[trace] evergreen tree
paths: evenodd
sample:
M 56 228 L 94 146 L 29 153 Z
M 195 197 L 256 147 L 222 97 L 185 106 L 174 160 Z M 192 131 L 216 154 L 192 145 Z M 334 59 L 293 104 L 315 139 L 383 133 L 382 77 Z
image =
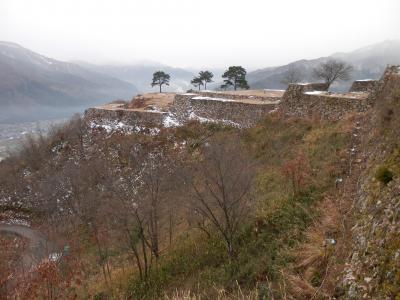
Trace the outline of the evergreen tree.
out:
M 160 93 L 162 92 L 162 85 L 166 85 L 169 86 L 170 75 L 162 71 L 158 71 L 153 74 L 153 77 L 151 85 L 153 87 L 158 85 Z
M 204 86 L 204 89 L 207 89 L 207 83 L 213 82 L 212 77 L 213 79 L 213 75 L 214 76 L 212 72 L 208 71 L 200 71 L 199 73 L 199 77 L 202 81 Z
M 193 84 L 194 86 L 199 88 L 200 91 L 201 85 L 203 85 L 203 80 L 199 77 L 195 77 L 191 82 L 192 86 Z
M 224 80 L 224 86 L 233 86 L 234 90 L 237 90 L 237 88 L 245 89 L 249 89 L 249 86 L 245 78 L 247 72 L 246 71 L 243 67 L 239 66 L 230 66 L 226 72 L 222 75 L 222 78 L 227 78 L 225 79 Z

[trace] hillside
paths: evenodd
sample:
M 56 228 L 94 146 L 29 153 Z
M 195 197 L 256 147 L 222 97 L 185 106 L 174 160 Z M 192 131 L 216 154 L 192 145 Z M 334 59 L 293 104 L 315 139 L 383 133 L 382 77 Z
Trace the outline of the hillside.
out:
M 74 64 L 55 60 L 38 54 L 13 43 L 5 42 L 0 42 L 0 121 L 9 121 L 17 119 L 29 119 L 67 116 L 73 111 L 79 111 L 90 105 L 102 103 L 120 98 L 129 99 L 138 92 L 134 85 L 106 75 L 95 72 Z
M 25 240 L 0 236 L 0 242 L 5 250 L 0 253 L 0 291 L 8 296 L 39 298 L 116 299 L 283 299 L 309 300 L 342 299 L 396 299 L 400 294 L 399 194 L 400 156 L 398 132 L 399 125 L 400 67 L 394 66 L 387 69 L 373 91 L 358 99 L 347 94 L 340 96 L 307 90 L 297 99 L 283 95 L 278 109 L 265 111 L 259 121 L 245 128 L 226 122 L 204 122 L 204 118 L 189 118 L 184 122 L 151 130 L 151 122 L 145 120 L 139 125 L 129 126 L 118 120 L 123 111 L 114 110 L 115 126 L 93 126 L 93 116 L 77 117 L 51 131 L 48 136 L 27 140 L 23 149 L 0 163 L 0 221 L 15 224 L 0 230 L 41 231 L 40 240 L 46 240 L 53 250 L 49 253 L 42 249 L 29 250 L 21 246 Z M 216 102 L 226 106 L 226 114 L 243 112 L 232 103 L 242 102 L 243 93 L 228 92 L 216 98 L 190 93 L 174 96 L 165 94 L 157 101 L 157 94 L 141 96 L 131 103 L 115 103 L 136 114 L 165 114 L 168 106 L 184 103 L 182 97 L 188 97 L 187 103 L 199 102 L 212 108 Z M 362 109 L 345 109 L 335 120 L 330 117 L 352 101 L 365 102 Z M 37 261 L 27 260 L 32 267 L 28 273 L 17 263 L 29 257 L 30 251 L 36 253 Z M 182 105 L 181 109 L 192 115 L 196 110 Z M 300 84 L 301 89 L 313 86 Z
M 286 88 L 286 84 L 280 83 L 284 75 L 290 68 L 299 69 L 304 76 L 302 82 L 312 82 L 316 80 L 312 76 L 312 70 L 321 63 L 326 61 L 331 58 L 340 59 L 354 66 L 354 70 L 352 74 L 353 79 L 376 79 L 380 77 L 383 71 L 388 64 L 400 64 L 400 40 L 393 40 L 391 41 L 386 41 L 366 47 L 347 53 L 335 53 L 330 56 L 309 60 L 300 60 L 282 66 L 260 69 L 249 73 L 247 77 L 249 83 L 252 88 L 278 88 L 276 89 Z M 351 81 L 347 82 L 341 82 L 335 83 L 332 87 L 333 90 L 346 90 L 350 87 Z

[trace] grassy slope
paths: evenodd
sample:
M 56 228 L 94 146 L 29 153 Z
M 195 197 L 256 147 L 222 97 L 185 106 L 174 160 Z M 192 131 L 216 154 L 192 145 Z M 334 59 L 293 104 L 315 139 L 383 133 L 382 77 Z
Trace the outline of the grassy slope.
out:
M 207 298 L 214 298 L 221 294 L 221 289 L 230 292 L 236 290 L 238 285 L 248 293 L 279 296 L 282 282 L 282 269 L 295 260 L 292 250 L 305 238 L 305 230 L 319 218 L 318 204 L 334 185 L 335 179 L 342 173 L 341 164 L 346 158 L 351 136 L 350 126 L 352 119 L 335 124 L 310 120 L 286 119 L 276 116 L 266 119 L 256 127 L 245 131 L 243 135 L 252 155 L 259 160 L 258 176 L 255 186 L 257 202 L 257 209 L 247 222 L 242 226 L 240 236 L 237 241 L 239 253 L 235 261 L 229 261 L 224 247 L 216 235 L 208 239 L 199 232 L 192 232 L 188 235 L 183 235 L 180 241 L 176 243 L 173 249 L 163 256 L 158 269 L 153 272 L 148 283 L 144 284 L 132 277 L 126 292 L 127 296 L 135 298 L 157 298 L 166 293 L 171 295 L 175 289 L 190 290 Z M 300 194 L 294 197 L 292 189 L 282 171 L 284 163 L 296 157 L 300 154 L 305 158 L 304 164 L 306 180 Z M 253 291 L 257 285 L 257 291 Z

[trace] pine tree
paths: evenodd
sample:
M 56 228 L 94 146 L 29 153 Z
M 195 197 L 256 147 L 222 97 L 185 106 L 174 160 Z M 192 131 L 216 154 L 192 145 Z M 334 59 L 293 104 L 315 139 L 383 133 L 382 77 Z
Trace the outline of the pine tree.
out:
M 202 81 L 204 86 L 204 89 L 207 89 L 207 83 L 213 82 L 212 77 L 213 79 L 213 75 L 214 76 L 212 72 L 208 71 L 200 71 L 199 73 L 199 77 Z
M 245 89 L 249 89 L 249 86 L 245 78 L 247 72 L 246 71 L 243 67 L 239 66 L 230 66 L 228 69 L 222 76 L 224 78 L 224 86 L 233 86 L 234 90 L 237 90 L 237 88 Z
M 162 92 L 162 85 L 166 85 L 169 86 L 170 75 L 162 71 L 158 71 L 153 74 L 153 77 L 151 85 L 153 87 L 158 85 L 160 93 Z
M 195 77 L 191 82 L 192 86 L 193 84 L 194 86 L 199 88 L 199 91 L 200 89 L 203 84 L 203 80 L 199 77 Z

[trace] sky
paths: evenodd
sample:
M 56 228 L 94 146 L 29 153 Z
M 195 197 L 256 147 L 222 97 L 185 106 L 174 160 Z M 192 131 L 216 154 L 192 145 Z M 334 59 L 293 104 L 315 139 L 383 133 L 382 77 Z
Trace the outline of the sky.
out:
M 196 0 L 4 0 L 0 0 L 0 40 L 14 42 L 46 56 L 65 61 L 80 60 L 98 64 L 122 64 L 154 61 L 178 67 L 207 67 L 222 68 L 228 65 L 242 65 L 252 69 L 283 64 L 299 59 L 308 59 L 329 55 L 335 52 L 345 52 L 389 39 L 400 39 L 400 0 L 394 0 L 291 0 Z

